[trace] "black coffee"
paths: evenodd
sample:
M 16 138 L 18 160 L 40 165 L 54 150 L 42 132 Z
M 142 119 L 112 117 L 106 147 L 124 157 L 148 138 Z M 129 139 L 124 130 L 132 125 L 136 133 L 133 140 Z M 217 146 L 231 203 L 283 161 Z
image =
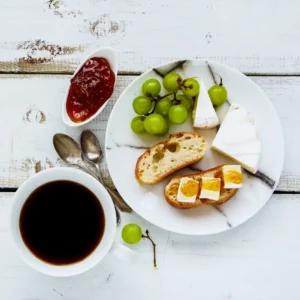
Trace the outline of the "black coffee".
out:
M 97 247 L 101 240 L 105 229 L 105 218 L 103 209 L 97 197 L 89 190 L 80 184 L 70 181 L 63 180 L 50 182 L 41 186 L 31 193 L 27 199 L 21 211 L 19 225 L 22 238 L 26 245 L 35 256 L 48 263 L 56 265 L 64 265 L 78 262 L 86 258 Z

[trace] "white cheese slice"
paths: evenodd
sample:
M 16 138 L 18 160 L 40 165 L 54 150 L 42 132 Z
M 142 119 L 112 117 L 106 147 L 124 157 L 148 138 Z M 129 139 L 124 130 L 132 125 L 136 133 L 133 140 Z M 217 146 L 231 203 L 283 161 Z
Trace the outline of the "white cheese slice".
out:
M 242 187 L 242 173 L 241 166 L 239 165 L 224 165 L 222 168 L 222 170 L 224 186 L 225 189 L 238 189 Z
M 216 127 L 219 123 L 218 117 L 214 108 L 211 101 L 203 80 L 201 78 L 200 87 L 200 92 L 196 101 L 192 115 L 193 119 L 193 128 L 207 129 Z
M 199 182 L 190 178 L 186 177 L 183 177 L 180 181 L 180 182 L 177 195 L 177 199 L 179 202 L 188 203 L 192 203 L 196 202 L 199 190 Z
M 232 104 L 212 144 L 211 148 L 230 158 L 241 165 L 247 170 L 255 174 L 258 168 L 261 151 L 261 143 L 259 139 L 254 121 L 243 107 L 237 104 Z
M 220 197 L 221 180 L 220 178 L 208 177 L 203 177 L 202 180 L 201 191 L 200 195 L 200 199 L 208 199 L 216 201 L 218 201 Z

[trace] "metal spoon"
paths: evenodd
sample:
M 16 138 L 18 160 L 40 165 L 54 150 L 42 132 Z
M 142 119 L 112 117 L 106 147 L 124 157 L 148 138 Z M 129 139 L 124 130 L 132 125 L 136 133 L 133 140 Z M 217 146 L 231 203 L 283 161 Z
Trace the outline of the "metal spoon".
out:
M 92 170 L 87 167 L 84 163 L 82 159 L 82 153 L 79 144 L 69 136 L 64 134 L 59 133 L 54 135 L 53 140 L 53 144 L 56 151 L 62 160 L 67 164 L 72 165 L 76 165 L 78 166 L 88 173 L 94 177 L 99 180 L 99 178 L 94 174 Z M 117 220 L 117 224 L 119 225 L 121 221 L 120 213 L 119 212 L 115 205 L 116 214 Z M 105 188 L 107 188 L 106 185 Z
M 98 176 L 101 183 L 105 186 L 118 207 L 122 212 L 132 212 L 132 210 L 117 191 L 110 189 L 104 181 L 101 174 L 100 163 L 103 157 L 101 147 L 99 141 L 94 133 L 89 130 L 84 130 L 81 135 L 81 146 L 83 154 L 86 160 L 94 164 L 98 172 Z

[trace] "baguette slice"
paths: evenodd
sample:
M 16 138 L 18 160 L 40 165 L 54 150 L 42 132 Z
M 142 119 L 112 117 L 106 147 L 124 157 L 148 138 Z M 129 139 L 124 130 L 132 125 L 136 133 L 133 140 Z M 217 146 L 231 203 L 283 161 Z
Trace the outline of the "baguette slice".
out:
M 223 185 L 224 187 L 222 176 L 222 165 L 216 167 L 203 172 L 182 176 L 177 176 L 173 178 L 170 182 L 165 188 L 165 198 L 172 206 L 183 209 L 194 208 L 203 205 L 209 204 L 213 204 L 217 205 L 225 202 L 232 198 L 236 193 L 239 189 L 224 189 Z M 185 203 L 177 201 L 177 195 L 180 181 L 182 177 L 187 177 L 191 178 L 200 182 L 200 191 L 201 189 L 201 177 L 208 177 L 221 178 L 221 182 L 220 199 L 217 201 L 206 199 L 201 199 L 197 198 L 195 203 Z
M 138 181 L 144 184 L 155 184 L 159 182 L 169 175 L 182 168 L 197 162 L 201 160 L 204 156 L 207 148 L 207 144 L 204 138 L 198 134 L 193 132 L 180 132 L 170 136 L 169 140 L 155 145 L 146 151 L 138 158 L 135 170 L 135 174 Z

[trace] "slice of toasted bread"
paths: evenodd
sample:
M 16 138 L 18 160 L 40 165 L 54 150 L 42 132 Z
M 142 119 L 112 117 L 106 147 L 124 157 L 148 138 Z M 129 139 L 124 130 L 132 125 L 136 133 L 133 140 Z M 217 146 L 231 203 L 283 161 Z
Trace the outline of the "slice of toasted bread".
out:
M 212 204 L 216 205 L 221 204 L 227 201 L 235 195 L 238 189 L 224 189 L 224 186 L 222 176 L 222 165 L 216 167 L 203 172 L 182 176 L 177 176 L 173 178 L 170 182 L 165 188 L 165 198 L 172 206 L 183 209 L 194 208 L 199 206 L 208 204 Z M 217 201 L 206 199 L 201 199 L 197 198 L 195 203 L 185 203 L 177 201 L 177 196 L 180 180 L 184 177 L 188 177 L 192 179 L 196 180 L 200 182 L 200 191 L 201 189 L 201 177 L 208 177 L 221 178 L 221 182 L 220 199 Z
M 135 170 L 135 174 L 138 181 L 144 184 L 155 184 L 162 180 L 169 175 L 182 168 L 197 162 L 203 158 L 207 148 L 207 144 L 204 138 L 198 134 L 193 132 L 180 132 L 170 136 L 169 140 L 155 145 L 142 154 L 137 161 Z

